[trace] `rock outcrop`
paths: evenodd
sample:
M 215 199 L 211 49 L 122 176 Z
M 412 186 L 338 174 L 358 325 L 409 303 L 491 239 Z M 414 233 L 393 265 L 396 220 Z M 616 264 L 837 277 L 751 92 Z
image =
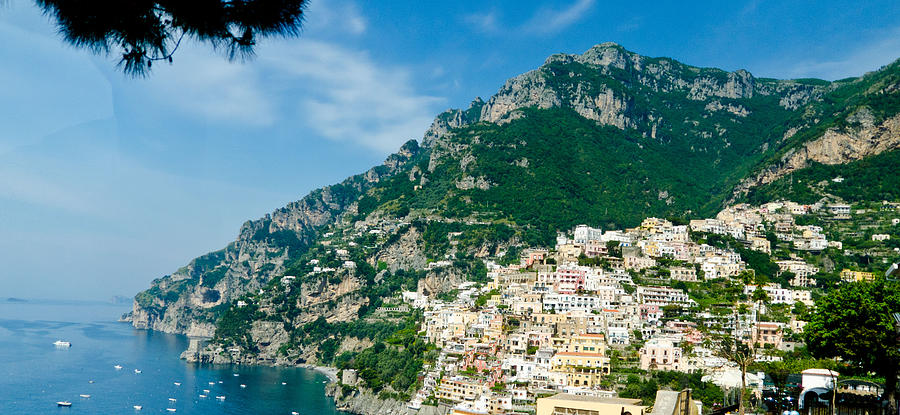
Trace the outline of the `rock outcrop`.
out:
M 779 161 L 765 168 L 753 176 L 746 178 L 735 188 L 733 198 L 746 194 L 751 188 L 767 184 L 787 175 L 794 171 L 808 167 L 812 162 L 831 165 L 842 164 L 872 156 L 891 150 L 900 148 L 900 116 L 893 116 L 876 125 L 869 109 L 863 107 L 846 119 L 850 126 L 842 129 L 834 128 L 827 129 L 821 137 L 789 151 L 782 156 Z
M 385 178 L 393 176 L 419 155 L 420 147 L 416 141 L 409 141 L 395 154 L 389 156 L 383 165 L 371 169 L 365 173 L 352 177 L 339 184 L 316 190 L 300 200 L 289 204 L 260 219 L 244 223 L 235 242 L 230 243 L 225 249 L 202 256 L 170 275 L 154 280 L 151 288 L 135 296 L 133 311 L 128 318 L 136 328 L 150 329 L 170 333 L 211 336 L 215 329 L 214 323 L 222 307 L 245 293 L 261 289 L 272 277 L 284 274 L 286 263 L 302 254 L 321 228 L 336 221 L 345 214 L 354 212 L 358 196 Z
M 406 407 L 406 403 L 392 399 L 383 399 L 368 390 L 362 389 L 343 391 L 340 385 L 333 383 L 326 386 L 326 395 L 334 397 L 336 406 L 338 410 L 362 415 L 395 415 L 412 414 L 416 412 Z

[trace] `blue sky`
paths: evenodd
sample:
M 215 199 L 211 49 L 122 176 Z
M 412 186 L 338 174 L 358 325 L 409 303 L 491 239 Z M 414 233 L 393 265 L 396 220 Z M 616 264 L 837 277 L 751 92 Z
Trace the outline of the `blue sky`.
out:
M 96 56 L 63 44 L 50 21 L 27 0 L 9 0 L 0 9 L 0 169 L 0 297 L 106 299 L 113 295 L 132 295 L 157 277 L 168 274 L 200 254 L 223 247 L 236 236 L 240 224 L 299 198 L 310 190 L 368 169 L 409 138 L 419 138 L 437 113 L 449 107 L 464 107 L 476 96 L 489 97 L 507 78 L 534 68 L 552 53 L 580 53 L 597 43 L 613 41 L 643 55 L 672 57 L 693 65 L 748 70 L 757 76 L 784 78 L 816 77 L 834 80 L 871 71 L 900 57 L 900 5 L 895 1 L 840 1 L 654 2 L 646 4 L 592 0 L 455 2 L 319 0 L 312 2 L 302 38 L 263 41 L 254 60 L 231 64 L 202 45 L 188 44 L 177 53 L 174 65 L 157 65 L 149 79 L 129 79 L 115 70 L 113 57 Z

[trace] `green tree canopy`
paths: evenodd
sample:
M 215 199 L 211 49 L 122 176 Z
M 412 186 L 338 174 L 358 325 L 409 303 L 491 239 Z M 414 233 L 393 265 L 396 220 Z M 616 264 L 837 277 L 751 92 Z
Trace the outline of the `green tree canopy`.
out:
M 900 312 L 900 288 L 896 282 L 890 282 L 880 279 L 873 282 L 858 282 L 845 284 L 818 300 L 817 307 L 805 329 L 809 351 L 816 357 L 838 357 L 864 370 L 874 372 L 886 378 L 886 392 L 893 403 L 896 390 L 898 371 L 900 371 L 900 342 L 893 323 L 892 313 Z

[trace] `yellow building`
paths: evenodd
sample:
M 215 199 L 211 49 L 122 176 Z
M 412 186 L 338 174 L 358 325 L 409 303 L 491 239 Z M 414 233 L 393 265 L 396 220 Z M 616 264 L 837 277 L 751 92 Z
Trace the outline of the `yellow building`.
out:
M 537 399 L 536 415 L 643 415 L 647 407 L 640 404 L 641 399 L 605 398 L 566 394 L 558 394 L 550 397 Z
M 606 346 L 605 336 L 601 334 L 583 333 L 585 334 L 577 334 L 569 337 L 568 342 L 565 346 L 563 352 L 571 352 L 596 353 L 604 355 L 606 354 Z
M 552 371 L 562 375 L 560 378 L 564 378 L 567 386 L 588 387 L 594 387 L 599 386 L 603 377 L 609 374 L 610 366 L 610 359 L 600 353 L 566 352 L 562 352 L 555 354 L 551 361 Z
M 439 385 L 435 394 L 438 399 L 445 399 L 456 402 L 465 400 L 472 401 L 487 390 L 486 384 L 463 378 L 456 378 L 452 379 L 444 378 Z
M 869 281 L 874 280 L 875 276 L 874 273 L 861 271 L 856 271 L 848 269 L 843 269 L 840 274 L 842 280 L 846 282 Z

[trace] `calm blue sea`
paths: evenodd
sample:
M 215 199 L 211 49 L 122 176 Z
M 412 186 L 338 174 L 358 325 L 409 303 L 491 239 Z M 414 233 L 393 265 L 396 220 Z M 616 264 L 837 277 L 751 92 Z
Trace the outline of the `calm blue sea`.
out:
M 337 415 L 331 399 L 324 396 L 325 376 L 312 370 L 300 369 L 187 364 L 178 357 L 188 344 L 185 337 L 133 329 L 130 325 L 114 321 L 129 307 L 100 304 L 44 302 L 11 303 L 0 298 L 0 414 L 146 414 L 169 413 L 166 408 L 175 408 L 178 414 L 291 414 L 292 410 L 304 415 Z M 71 342 L 73 347 L 61 350 L 52 344 L 59 339 Z M 71 408 L 57 408 L 56 401 L 72 401 Z M 200 397 L 204 389 L 210 389 L 207 399 Z M 132 405 L 143 405 L 142 411 L 135 411 Z M 218 401 L 215 396 L 226 396 L 225 401 Z M 89 394 L 91 398 L 80 398 L 79 394 Z M 122 370 L 114 369 L 117 364 L 123 366 Z M 139 369 L 143 373 L 135 374 L 133 369 Z

